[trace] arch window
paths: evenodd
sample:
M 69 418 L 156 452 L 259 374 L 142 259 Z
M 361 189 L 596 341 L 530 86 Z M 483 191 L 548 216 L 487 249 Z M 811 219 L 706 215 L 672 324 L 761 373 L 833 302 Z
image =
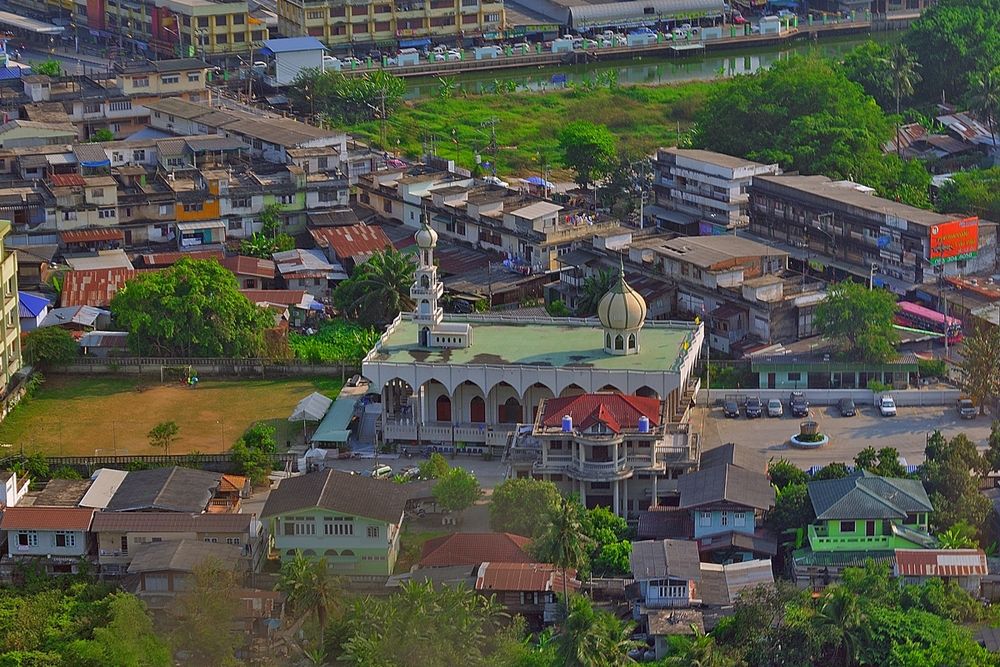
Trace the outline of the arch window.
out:
M 470 421 L 473 423 L 484 423 L 486 411 L 484 399 L 480 396 L 474 396 L 470 402 Z
M 614 350 L 624 350 L 624 341 L 623 336 L 619 334 L 615 337 L 615 341 Z
M 628 337 L 628 350 L 632 350 L 636 349 L 636 338 L 635 334 L 630 334 Z
M 443 422 L 450 422 L 452 419 L 451 401 L 449 397 L 445 395 L 441 395 L 436 400 L 436 420 Z

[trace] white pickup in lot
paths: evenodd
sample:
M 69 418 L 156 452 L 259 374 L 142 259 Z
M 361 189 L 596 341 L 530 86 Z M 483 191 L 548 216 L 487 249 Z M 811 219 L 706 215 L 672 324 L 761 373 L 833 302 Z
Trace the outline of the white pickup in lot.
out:
M 876 406 L 883 417 L 896 416 L 897 412 L 895 401 L 892 396 L 884 395 L 876 399 Z

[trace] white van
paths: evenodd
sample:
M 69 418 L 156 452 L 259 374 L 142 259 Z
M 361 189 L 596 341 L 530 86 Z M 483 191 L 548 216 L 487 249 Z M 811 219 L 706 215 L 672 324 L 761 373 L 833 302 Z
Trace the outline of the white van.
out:
M 373 467 L 371 471 L 365 473 L 366 476 L 370 476 L 375 479 L 383 479 L 391 477 L 393 473 L 392 469 L 390 466 L 382 464 Z

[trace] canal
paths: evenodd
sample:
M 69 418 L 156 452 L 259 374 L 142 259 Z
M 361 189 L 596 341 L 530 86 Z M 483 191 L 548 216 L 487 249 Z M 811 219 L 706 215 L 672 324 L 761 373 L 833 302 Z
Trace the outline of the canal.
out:
M 665 84 L 711 79 L 755 72 L 794 55 L 814 55 L 837 58 L 868 39 L 883 41 L 900 39 L 901 32 L 882 33 L 871 35 L 857 35 L 813 41 L 803 40 L 789 42 L 778 47 L 773 46 L 739 50 L 716 51 L 693 57 L 639 58 L 631 60 L 617 60 L 587 64 L 550 66 L 534 68 L 470 72 L 451 77 L 469 93 L 493 92 L 496 81 L 515 81 L 520 88 L 535 91 L 559 89 L 570 83 L 579 83 L 596 78 L 606 71 L 615 71 L 619 85 L 644 85 Z M 405 98 L 412 99 L 435 95 L 439 88 L 438 77 L 406 78 L 407 90 Z

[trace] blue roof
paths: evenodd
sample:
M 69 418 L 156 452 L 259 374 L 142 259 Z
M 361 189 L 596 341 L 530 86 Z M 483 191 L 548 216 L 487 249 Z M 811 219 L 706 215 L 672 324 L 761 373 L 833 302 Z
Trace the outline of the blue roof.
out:
M 37 317 L 51 304 L 49 300 L 43 297 L 20 291 L 18 292 L 19 304 L 19 317 Z
M 325 45 L 315 37 L 307 36 L 301 37 L 270 39 L 263 42 L 262 53 L 269 54 L 316 50 L 325 50 Z

